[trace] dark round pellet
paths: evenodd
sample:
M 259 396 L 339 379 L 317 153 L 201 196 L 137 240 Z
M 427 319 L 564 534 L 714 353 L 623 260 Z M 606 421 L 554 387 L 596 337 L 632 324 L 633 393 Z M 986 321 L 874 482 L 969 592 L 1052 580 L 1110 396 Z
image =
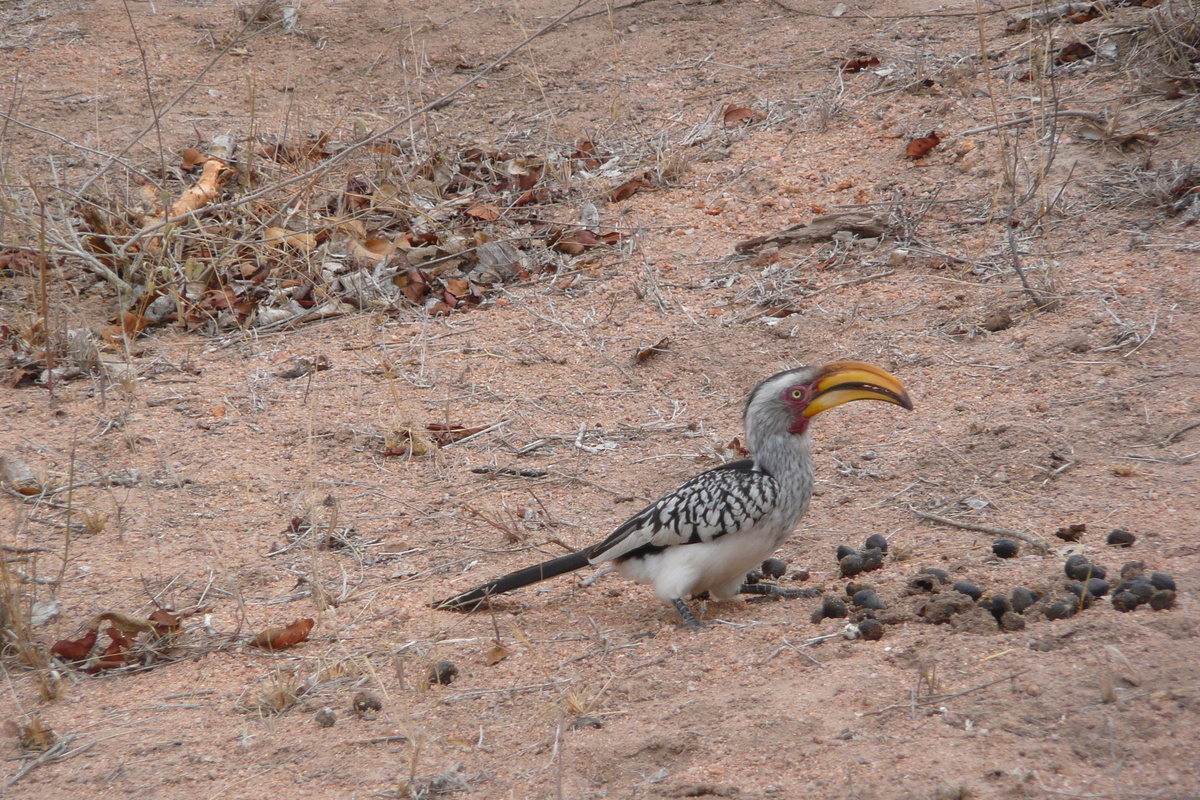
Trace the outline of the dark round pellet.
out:
M 842 599 L 831 596 L 826 596 L 823 600 L 820 610 L 822 614 L 822 618 L 845 618 L 848 614 L 846 603 Z
M 1137 596 L 1127 591 L 1119 591 L 1112 597 L 1112 604 L 1115 609 L 1121 612 L 1129 612 L 1134 610 L 1141 602 Z
M 1022 630 L 1026 627 L 1026 622 L 1024 618 L 1018 614 L 1010 611 L 1003 614 L 999 621 L 1001 629 L 1009 632 L 1013 632 Z
M 336 722 L 336 714 L 330 707 L 324 707 L 313 713 L 313 718 L 317 725 L 322 728 L 327 728 L 333 726 Z
M 876 641 L 882 638 L 884 633 L 884 625 L 875 619 L 865 619 L 857 624 L 861 637 L 866 640 Z
M 1165 589 L 1156 590 L 1149 600 L 1149 604 L 1153 610 L 1159 611 L 1171 608 L 1175 604 L 1176 594 L 1175 590 Z
M 863 557 L 859 554 L 854 552 L 843 557 L 839 560 L 839 569 L 843 577 L 852 577 L 859 574 L 864 571 L 864 562 Z
M 994 541 L 992 548 L 993 553 L 998 557 L 1007 559 L 1017 556 L 1019 552 L 1019 545 L 1014 541 L 1010 539 L 1001 538 Z
M 1156 588 L 1148 581 L 1144 580 L 1139 580 L 1131 583 L 1126 587 L 1125 591 L 1133 594 L 1139 598 L 1140 602 L 1144 603 L 1149 601 Z
M 847 545 L 838 545 L 836 552 L 836 557 L 839 562 L 846 557 L 858 553 L 855 549 Z
M 1159 572 L 1152 572 L 1149 579 L 1151 585 L 1160 590 L 1164 590 L 1177 591 L 1175 580 L 1168 574 Z
M 868 609 L 881 610 L 887 607 L 873 590 L 868 589 L 856 593 L 852 598 L 852 604 L 858 607 Z
M 873 571 L 882 568 L 884 564 L 883 557 L 883 551 L 877 548 L 872 548 L 859 553 L 863 561 L 863 565 L 864 571 Z
M 1077 607 L 1077 603 L 1060 600 L 1048 605 L 1045 610 L 1045 616 L 1050 620 L 1059 620 L 1068 618 L 1072 616 L 1076 613 Z
M 361 715 L 378 712 L 382 710 L 383 706 L 382 700 L 379 696 L 372 692 L 363 690 L 356 693 L 352 700 L 352 708 L 355 713 Z
M 1131 581 L 1144 578 L 1146 569 L 1144 561 L 1130 561 L 1121 566 L 1120 573 L 1121 581 Z
M 921 568 L 920 573 L 931 575 L 937 578 L 940 583 L 949 583 L 949 573 L 942 569 L 934 567 Z
M 762 562 L 761 571 L 764 576 L 770 579 L 777 579 L 783 576 L 787 570 L 787 564 L 782 559 L 774 558 L 768 558 Z
M 1064 572 L 1069 579 L 1079 581 L 1085 581 L 1092 577 L 1094 572 L 1095 567 L 1088 561 L 1086 557 L 1080 554 L 1076 554 L 1069 557 L 1064 565 Z
M 1136 539 L 1135 535 L 1121 528 L 1118 528 L 1111 531 L 1106 540 L 1107 544 L 1111 546 L 1129 548 L 1135 543 Z
M 1091 607 L 1095 599 L 1093 595 L 1089 593 L 1085 585 L 1078 583 L 1071 583 L 1066 587 L 1068 591 L 1075 595 L 1079 600 L 1077 604 L 1079 608 L 1086 609 Z
M 874 591 L 874 587 L 871 583 L 856 581 L 851 581 L 846 584 L 845 590 L 845 594 L 847 597 L 851 597 L 860 592 L 865 591 Z
M 1086 588 L 1089 593 L 1095 597 L 1102 597 L 1108 594 L 1111 588 L 1109 582 L 1101 578 L 1093 577 L 1086 582 Z
M 1013 611 L 1020 614 L 1033 605 L 1036 601 L 1034 594 L 1028 589 L 1024 587 L 1015 587 L 1011 594 L 1011 606 Z
M 883 535 L 876 533 L 869 536 L 865 543 L 865 549 L 878 549 L 885 554 L 888 552 L 888 541 Z
M 750 585 L 754 585 L 760 583 L 764 577 L 763 573 L 757 569 L 751 569 L 746 575 L 743 580 L 743 583 Z
M 952 588 L 956 591 L 971 597 L 972 600 L 977 601 L 982 597 L 982 590 L 977 586 L 966 581 L 955 583 Z
M 448 661 L 439 661 L 429 667 L 427 677 L 430 684 L 449 685 L 458 674 L 458 669 L 454 664 Z
M 997 621 L 1006 613 L 1011 612 L 1011 607 L 1007 598 L 1002 595 L 994 595 L 985 601 L 987 609 L 996 617 Z

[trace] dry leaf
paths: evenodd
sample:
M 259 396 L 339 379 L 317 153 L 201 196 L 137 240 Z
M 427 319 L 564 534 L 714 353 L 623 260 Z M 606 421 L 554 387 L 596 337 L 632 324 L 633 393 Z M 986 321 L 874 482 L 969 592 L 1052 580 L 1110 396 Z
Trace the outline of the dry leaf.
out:
M 654 345 L 638 350 L 635 356 L 635 363 L 641 363 L 658 353 L 664 352 L 671 340 L 669 336 L 664 336 Z
M 488 652 L 485 657 L 485 661 L 488 666 L 494 665 L 508 657 L 509 653 L 508 649 L 498 642 Z
M 494 205 L 477 204 L 467 209 L 466 214 L 475 218 L 487 221 L 494 221 L 500 217 L 500 210 Z
M 173 632 L 177 632 L 182 629 L 181 622 L 181 617 L 165 609 L 158 609 L 150 615 L 149 620 L 153 623 L 155 632 L 160 635 Z
M 914 159 L 919 159 L 923 157 L 939 144 L 941 140 L 935 131 L 931 131 L 927 136 L 911 140 L 907 145 L 906 152 L 908 157 Z
M 1091 57 L 1095 54 L 1093 48 L 1082 42 L 1076 41 L 1068 44 L 1060 51 L 1056 59 L 1057 63 L 1062 64 L 1070 63 Z
M 314 619 L 301 619 L 286 627 L 274 627 L 266 629 L 247 643 L 251 646 L 274 650 L 285 649 L 308 639 L 309 633 L 315 624 Z
M 610 197 L 611 202 L 620 202 L 630 197 L 642 188 L 652 185 L 644 177 L 638 176 L 629 180 L 612 190 Z
M 67 662 L 79 662 L 85 660 L 90 654 L 98 635 L 98 628 L 91 628 L 81 638 L 73 640 L 67 639 L 61 640 L 51 647 L 51 652 Z
M 441 423 L 431 423 L 426 426 L 426 430 L 430 432 L 432 440 L 439 446 L 444 446 L 451 443 L 456 442 L 484 431 L 490 426 L 465 427 L 457 425 Z
M 854 73 L 870 67 L 878 66 L 880 62 L 879 58 L 872 56 L 864 58 L 857 58 L 846 61 L 842 66 L 842 72 L 847 73 Z
M 754 120 L 754 114 L 750 107 L 727 105 L 724 111 L 723 118 L 724 124 L 727 126 L 748 124 Z
M 182 168 L 190 173 L 194 167 L 204 163 L 207 159 L 197 148 L 186 148 L 182 154 Z

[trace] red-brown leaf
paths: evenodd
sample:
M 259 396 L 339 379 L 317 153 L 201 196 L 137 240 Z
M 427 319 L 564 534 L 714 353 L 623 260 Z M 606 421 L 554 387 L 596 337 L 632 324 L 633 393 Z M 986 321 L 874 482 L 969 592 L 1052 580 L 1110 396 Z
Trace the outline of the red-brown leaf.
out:
M 639 176 L 629 180 L 612 190 L 610 197 L 611 202 L 620 202 L 630 197 L 642 188 L 652 185 L 643 177 Z
M 870 67 L 878 66 L 881 62 L 877 57 L 871 56 L 872 57 L 857 58 L 846 61 L 842 66 L 843 73 L 854 73 Z
M 60 640 L 51 648 L 51 652 L 66 661 L 77 662 L 84 660 L 89 656 L 94 645 L 98 634 L 98 629 L 94 628 L 87 631 L 81 638 L 73 640 L 69 639 Z
M 906 152 L 909 158 L 916 159 L 922 158 L 938 145 L 941 140 L 935 131 L 931 131 L 927 136 L 914 139 L 909 142 L 907 146 Z
M 731 104 L 726 106 L 723 116 L 725 126 L 750 124 L 754 118 L 754 113 L 749 107 L 741 106 L 736 106 Z
M 251 646 L 274 650 L 285 649 L 307 640 L 310 632 L 315 624 L 314 619 L 301 619 L 286 627 L 274 627 L 266 629 L 247 643 Z

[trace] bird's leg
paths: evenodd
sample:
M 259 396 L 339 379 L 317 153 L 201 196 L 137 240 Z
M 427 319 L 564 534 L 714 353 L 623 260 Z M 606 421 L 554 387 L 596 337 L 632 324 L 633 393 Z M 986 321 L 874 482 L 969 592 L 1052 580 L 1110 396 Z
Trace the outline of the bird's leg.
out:
M 774 584 L 764 583 L 742 584 L 739 592 L 743 594 L 764 595 L 774 599 L 786 599 L 809 598 L 821 596 L 820 590 L 814 588 L 786 589 Z
M 690 629 L 697 630 L 704 627 L 695 616 L 682 599 L 676 598 L 672 602 L 682 618 L 685 626 Z

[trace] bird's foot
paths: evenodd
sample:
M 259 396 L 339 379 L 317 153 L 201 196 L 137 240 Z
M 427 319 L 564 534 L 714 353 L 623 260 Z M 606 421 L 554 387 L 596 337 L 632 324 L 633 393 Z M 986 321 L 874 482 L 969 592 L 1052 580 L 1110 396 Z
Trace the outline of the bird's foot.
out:
M 699 621 L 683 600 L 676 598 L 672 602 L 682 618 L 684 626 L 690 630 L 697 631 L 703 628 L 703 624 Z
M 813 588 L 787 589 L 774 584 L 764 583 L 756 583 L 752 584 L 743 584 L 739 590 L 741 594 L 762 595 L 776 600 L 785 599 L 813 598 L 821 596 L 820 590 Z

